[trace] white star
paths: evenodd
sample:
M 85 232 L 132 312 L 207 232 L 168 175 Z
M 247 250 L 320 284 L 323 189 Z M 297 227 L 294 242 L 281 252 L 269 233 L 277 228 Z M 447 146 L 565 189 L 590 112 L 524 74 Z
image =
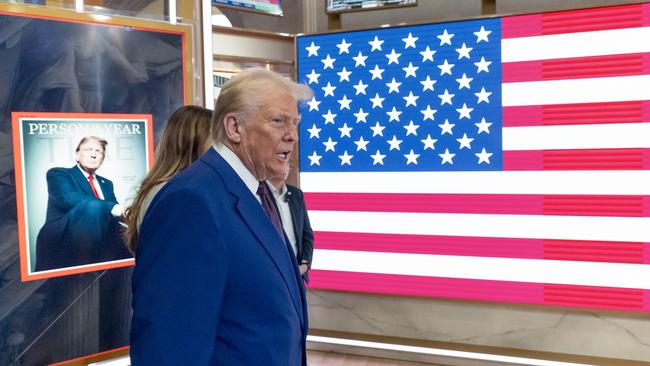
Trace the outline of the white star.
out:
M 414 121 L 410 121 L 408 125 L 404 126 L 403 126 L 406 130 L 406 136 L 413 135 L 417 136 L 417 130 L 419 127 L 419 125 L 416 125 L 412 122 Z
M 369 56 L 364 56 L 360 51 L 357 56 L 353 57 L 353 58 L 355 61 L 355 67 L 362 66 L 366 67 L 365 62 L 365 61 L 368 57 Z
M 456 52 L 458 52 L 458 59 L 465 58 L 470 59 L 470 52 L 474 49 L 472 48 L 467 47 L 465 43 L 463 43 L 461 47 L 456 49 Z
M 324 65 L 324 69 L 331 68 L 333 69 L 334 65 L 334 63 L 336 59 L 332 58 L 331 58 L 329 54 L 327 54 L 326 58 L 321 60 L 321 61 Z
M 386 84 L 389 88 L 389 93 L 393 92 L 394 91 L 398 93 L 399 93 L 399 86 L 403 83 L 399 82 L 396 82 L 395 78 L 393 78 L 391 82 Z
M 314 83 L 318 84 L 319 80 L 318 79 L 320 75 L 321 74 L 316 73 L 314 69 L 312 69 L 311 73 L 306 75 L 307 76 L 309 80 L 308 84 Z
M 338 74 L 340 78 L 339 82 L 341 82 L 345 80 L 348 81 L 350 81 L 349 76 L 353 73 L 350 71 L 346 71 L 348 70 L 344 67 L 342 70 L 342 71 L 336 73 Z
M 319 128 L 318 129 L 314 123 L 311 129 L 306 130 L 310 133 L 310 138 L 320 138 L 319 134 L 322 129 Z
M 454 34 L 449 34 L 445 28 L 443 34 L 437 36 L 440 40 L 440 46 L 444 45 L 445 44 L 451 45 L 451 38 L 455 37 L 454 36 Z
M 440 75 L 442 75 L 447 74 L 452 75 L 452 73 L 451 71 L 454 66 L 454 64 L 451 64 L 445 59 L 443 64 L 436 66 L 441 69 Z
M 389 116 L 389 122 L 393 121 L 394 120 L 399 122 L 400 121 L 399 117 L 402 113 L 401 111 L 397 111 L 395 107 L 393 106 L 392 110 L 388 112 L 386 112 Z
M 356 91 L 355 95 L 364 94 L 365 96 L 366 92 L 367 91 L 365 91 L 368 86 L 368 84 L 364 84 L 361 79 L 360 81 L 359 79 L 359 83 L 352 86 L 354 87 Z
M 340 105 L 340 110 L 347 109 L 349 110 L 350 108 L 350 104 L 352 101 L 352 99 L 348 99 L 346 95 L 344 95 L 342 99 L 338 100 L 338 102 Z
M 459 119 L 467 118 L 469 119 L 471 118 L 470 114 L 473 110 L 473 108 L 468 108 L 465 103 L 463 103 L 463 107 L 459 109 L 456 109 L 459 114 Z
M 370 114 L 365 112 L 364 112 L 362 108 L 361 107 L 357 113 L 352 113 L 355 115 L 356 119 L 356 123 L 365 122 L 367 122 L 366 117 Z
M 391 52 L 392 53 L 384 55 L 388 58 L 388 65 L 392 64 L 393 63 L 399 64 L 399 57 L 402 55 L 398 53 L 397 54 L 393 48 Z
M 383 102 L 385 98 L 383 98 L 379 97 L 378 93 L 376 93 L 375 97 L 371 98 L 370 100 L 373 104 L 372 108 L 374 109 L 374 108 L 378 107 L 383 108 Z
M 329 136 L 328 141 L 322 143 L 325 145 L 325 150 L 326 152 L 332 150 L 330 151 L 335 151 L 335 146 L 337 143 L 330 138 Z
M 319 160 L 320 162 L 321 156 L 317 155 L 315 151 L 314 151 L 312 155 L 307 157 L 310 159 L 310 166 L 313 165 L 320 165 Z
M 446 88 L 445 91 L 443 94 L 438 95 L 441 100 L 441 105 L 443 105 L 446 103 L 448 103 L 450 105 L 452 105 L 452 98 L 456 95 L 454 94 L 450 94 Z
M 314 97 L 312 97 L 311 101 L 307 102 L 307 103 L 309 106 L 309 111 L 315 110 L 319 110 L 319 107 L 318 107 L 321 102 L 316 100 L 316 98 Z
M 390 146 L 390 149 L 388 150 L 392 150 L 395 149 L 400 150 L 400 145 L 402 142 L 402 140 L 398 140 L 395 135 L 394 135 L 392 139 L 386 142 L 388 142 Z
M 342 39 L 342 42 L 336 45 L 339 49 L 339 54 L 345 53 L 349 54 L 349 48 L 351 45 L 351 43 L 346 43 L 346 39 Z
M 419 97 L 420 96 L 416 96 L 411 92 L 408 93 L 410 94 L 402 99 L 404 99 L 406 103 L 406 107 L 408 107 L 410 105 L 417 106 L 417 100 Z
M 346 165 L 344 164 L 351 165 L 351 160 L 353 157 L 353 155 L 349 155 L 346 150 L 343 155 L 339 155 L 339 157 L 341 160 L 341 165 Z
M 359 139 L 359 140 L 353 142 L 357 145 L 357 151 L 358 151 L 362 150 L 367 151 L 366 145 L 367 146 L 369 142 L 369 141 L 364 140 L 363 137 L 362 135 Z
M 466 148 L 471 149 L 471 143 L 474 139 L 473 138 L 469 138 L 466 133 L 464 133 L 462 138 L 456 139 L 459 143 L 460 145 L 459 149 L 461 149 Z
M 382 49 L 381 47 L 384 42 L 383 40 L 379 40 L 377 36 L 376 35 L 374 39 L 375 40 L 367 42 L 371 45 L 371 52 L 377 50 L 381 51 Z
M 373 158 L 373 165 L 379 164 L 383 165 L 383 160 L 386 156 L 387 155 L 383 155 L 377 150 L 375 154 L 370 156 Z
M 476 93 L 474 93 L 477 97 L 478 99 L 477 104 L 478 104 L 484 101 L 484 102 L 489 103 L 489 96 L 493 93 L 491 92 L 487 92 L 484 87 L 482 87 L 480 92 Z
M 415 43 L 419 38 L 417 37 L 413 37 L 411 33 L 409 33 L 407 38 L 402 38 L 402 40 L 405 44 L 405 49 L 411 47 L 416 48 Z
M 377 78 L 380 79 L 382 79 L 382 74 L 384 71 L 384 69 L 380 69 L 377 64 L 374 69 L 369 71 L 372 75 L 372 79 L 370 80 L 373 80 Z
M 383 126 L 379 125 L 379 122 L 376 122 L 376 125 L 370 128 L 373 130 L 373 137 L 379 135 L 379 136 L 383 136 L 383 130 L 386 128 Z
M 494 154 L 492 153 L 488 153 L 485 148 L 482 148 L 482 151 L 479 153 L 475 153 L 475 154 L 479 159 L 478 164 L 480 164 L 484 162 L 488 164 L 490 164 L 490 157 Z
M 348 127 L 346 122 L 341 128 L 338 128 L 339 132 L 340 130 L 340 138 L 342 138 L 346 136 L 351 138 L 350 131 L 351 133 L 352 128 Z
M 413 150 L 411 149 L 409 154 L 404 154 L 404 156 L 407 160 L 406 166 L 412 163 L 416 165 L 417 165 L 417 159 L 418 159 L 420 155 L 419 154 L 415 154 Z
M 464 72 L 462 76 L 462 77 L 456 80 L 459 84 L 459 90 L 463 88 L 471 89 L 470 84 L 472 80 L 473 82 L 473 78 L 468 78 L 466 74 Z
M 479 133 L 484 132 L 488 134 L 490 133 L 489 129 L 492 124 L 492 123 L 486 121 L 483 117 L 480 123 L 475 123 L 475 127 L 476 125 L 478 128 L 478 134 L 481 134 Z
M 445 122 L 442 124 L 438 125 L 441 129 L 441 135 L 445 135 L 443 134 L 448 133 L 451 135 L 453 135 L 453 131 L 452 130 L 455 125 L 456 124 L 453 124 L 449 123 L 448 119 L 445 119 Z
M 418 52 L 423 56 L 422 62 L 424 62 L 428 60 L 431 61 L 435 61 L 433 60 L 433 56 L 436 52 L 435 50 L 431 50 L 428 45 L 425 50 L 425 51 Z
M 441 164 L 443 165 L 447 163 L 452 164 L 453 164 L 453 158 L 454 158 L 456 154 L 451 153 L 450 154 L 449 149 L 445 149 L 445 152 L 441 154 L 437 154 L 440 156 L 442 160 Z
M 325 124 L 331 123 L 334 124 L 334 118 L 338 115 L 330 113 L 332 111 L 328 109 L 328 113 L 321 116 L 325 118 Z
M 493 62 L 486 61 L 484 57 L 481 57 L 481 60 L 478 62 L 474 63 L 477 67 L 477 73 L 479 73 L 482 71 L 488 72 L 489 74 L 489 68 L 488 70 L 489 65 Z
M 407 67 L 403 68 L 406 74 L 405 78 L 407 78 L 410 76 L 416 77 L 416 71 L 420 68 L 418 67 L 413 66 L 411 62 L 409 62 L 409 64 Z
M 324 92 L 324 96 L 326 96 L 331 95 L 329 96 L 334 96 L 334 91 L 336 88 L 334 85 L 333 87 L 329 81 L 325 87 L 321 87 Z
M 427 76 L 426 80 L 420 82 L 423 86 L 423 91 L 429 90 L 433 91 L 434 90 L 433 85 L 438 81 L 430 79 L 430 78 L 427 74 Z
M 317 52 L 320 47 L 315 45 L 314 42 L 311 42 L 311 45 L 305 48 L 308 52 L 308 57 L 312 56 L 316 56 L 318 55 Z
M 477 38 L 477 43 L 481 42 L 482 41 L 489 42 L 488 37 L 488 35 L 492 33 L 492 31 L 489 31 L 485 30 L 484 26 L 481 26 L 481 27 L 480 31 L 476 32 L 473 32 L 474 34 Z
M 438 111 L 434 109 L 431 109 L 430 105 L 427 105 L 426 109 L 425 110 L 421 110 L 421 112 L 423 115 L 423 121 L 425 121 L 428 119 L 434 120 L 434 114 Z
M 426 150 L 428 148 L 432 149 L 430 150 L 435 150 L 435 144 L 438 140 L 436 139 L 432 139 L 430 135 L 431 134 L 428 134 L 426 139 L 421 140 L 421 141 L 424 145 L 424 150 Z

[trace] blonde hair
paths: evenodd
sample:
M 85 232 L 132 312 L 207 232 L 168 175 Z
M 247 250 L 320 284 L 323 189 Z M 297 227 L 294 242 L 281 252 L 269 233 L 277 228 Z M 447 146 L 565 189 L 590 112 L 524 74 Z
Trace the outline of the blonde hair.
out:
M 138 234 L 137 221 L 141 211 L 143 202 L 154 187 L 169 180 L 177 173 L 185 169 L 202 155 L 213 142 L 210 134 L 212 111 L 198 106 L 185 106 L 176 110 L 169 119 L 156 150 L 154 165 L 145 178 L 132 205 L 126 209 L 125 216 L 127 227 L 123 233 L 126 246 L 134 254 L 137 244 Z
M 251 68 L 245 70 L 238 74 L 228 81 L 220 92 L 216 105 L 212 120 L 212 133 L 215 142 L 224 142 L 225 132 L 225 126 L 224 122 L 227 115 L 233 113 L 247 115 L 252 112 L 263 106 L 265 98 L 269 95 L 277 94 L 280 90 L 288 93 L 297 101 L 303 101 L 311 97 L 312 93 L 311 89 L 307 86 L 302 84 L 298 84 L 283 76 L 274 72 L 259 68 Z

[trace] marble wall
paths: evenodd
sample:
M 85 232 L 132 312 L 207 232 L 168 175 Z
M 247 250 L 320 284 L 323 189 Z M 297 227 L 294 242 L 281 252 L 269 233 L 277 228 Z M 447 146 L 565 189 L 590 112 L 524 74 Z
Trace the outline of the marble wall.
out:
M 470 302 L 372 295 L 310 290 L 308 295 L 310 315 L 310 328 L 337 331 L 455 343 L 587 356 L 650 362 L 650 314 L 607 312 L 537 306 L 514 305 L 482 302 Z

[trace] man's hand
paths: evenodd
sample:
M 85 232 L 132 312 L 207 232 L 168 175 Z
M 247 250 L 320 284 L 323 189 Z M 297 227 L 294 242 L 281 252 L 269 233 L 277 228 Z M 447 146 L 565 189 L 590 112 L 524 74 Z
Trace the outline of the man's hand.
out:
M 302 264 L 300 265 L 299 266 L 300 274 L 302 275 L 307 272 L 309 268 L 307 264 Z

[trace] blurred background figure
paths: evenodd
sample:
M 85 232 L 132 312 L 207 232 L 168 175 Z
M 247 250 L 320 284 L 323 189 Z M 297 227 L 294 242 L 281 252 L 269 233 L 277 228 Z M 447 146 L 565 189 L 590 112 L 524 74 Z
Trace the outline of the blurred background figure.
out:
M 212 111 L 198 106 L 183 106 L 173 113 L 164 129 L 161 139 L 156 149 L 154 165 L 145 178 L 132 205 L 126 209 L 125 215 L 127 227 L 124 232 L 125 243 L 131 252 L 135 252 L 139 228 L 146 212 L 154 197 L 165 184 L 170 179 L 177 173 L 185 169 L 207 150 L 213 143 L 210 130 Z
M 282 222 L 283 228 L 290 242 L 293 252 L 296 256 L 300 272 L 305 282 L 309 283 L 309 277 L 308 272 L 311 266 L 314 243 L 314 238 L 313 231 L 311 227 L 302 190 L 300 188 L 286 184 L 288 173 L 288 169 L 285 175 L 271 177 L 268 179 L 269 187 L 275 200 Z

